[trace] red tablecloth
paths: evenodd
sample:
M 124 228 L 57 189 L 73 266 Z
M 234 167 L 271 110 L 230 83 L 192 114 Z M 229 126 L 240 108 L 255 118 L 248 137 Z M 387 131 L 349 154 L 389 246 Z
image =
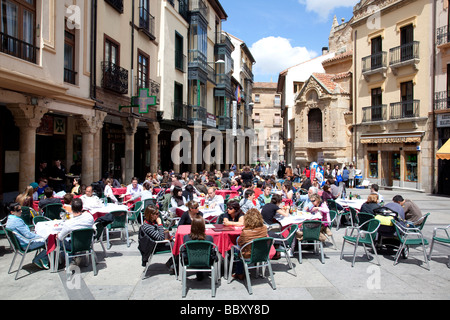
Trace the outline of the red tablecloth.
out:
M 114 196 L 116 196 L 126 194 L 127 188 L 112 188 L 112 189 Z
M 237 239 L 242 231 L 240 228 L 234 231 L 227 231 L 217 232 L 210 229 L 206 229 L 206 235 L 210 235 L 213 237 L 213 241 L 217 246 L 220 253 L 225 257 L 225 253 L 231 249 L 231 247 L 237 243 Z M 180 252 L 179 250 L 183 242 L 184 236 L 189 234 L 191 229 L 191 225 L 184 225 L 178 227 L 173 248 L 173 254 L 177 256 Z
M 219 189 L 221 190 L 216 190 L 216 195 L 220 195 L 225 199 L 227 195 L 231 196 L 228 198 L 231 199 L 239 196 L 239 192 L 231 190 L 225 190 Z

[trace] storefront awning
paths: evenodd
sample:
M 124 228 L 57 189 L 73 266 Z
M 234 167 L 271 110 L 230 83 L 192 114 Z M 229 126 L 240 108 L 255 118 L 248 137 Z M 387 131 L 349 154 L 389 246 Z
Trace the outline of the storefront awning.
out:
M 386 134 L 366 135 L 362 134 L 360 142 L 363 144 L 386 144 L 409 143 L 421 143 L 424 132 L 416 132 L 414 133 L 403 133 Z
M 450 138 L 437 152 L 436 157 L 437 159 L 446 160 L 450 160 Z

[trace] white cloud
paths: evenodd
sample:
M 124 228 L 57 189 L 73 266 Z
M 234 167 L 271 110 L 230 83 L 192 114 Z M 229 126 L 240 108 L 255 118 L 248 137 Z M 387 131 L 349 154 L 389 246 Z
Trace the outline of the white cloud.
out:
M 256 61 L 253 71 L 255 75 L 268 76 L 268 75 L 277 77 L 280 72 L 288 68 L 309 60 L 317 56 L 317 53 L 304 47 L 292 47 L 290 40 L 282 37 L 268 37 L 260 40 L 253 44 L 250 50 Z
M 298 0 L 301 5 L 306 5 L 306 10 L 310 12 L 314 12 L 319 15 L 320 19 L 325 20 L 329 17 L 330 13 L 334 11 L 336 8 L 343 7 L 352 7 L 358 3 L 358 0 L 338 0 L 340 1 L 332 0 Z

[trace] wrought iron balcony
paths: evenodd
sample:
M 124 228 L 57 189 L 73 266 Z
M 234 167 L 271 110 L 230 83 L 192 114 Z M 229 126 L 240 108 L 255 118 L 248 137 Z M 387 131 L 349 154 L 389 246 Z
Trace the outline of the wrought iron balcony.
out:
M 381 105 L 377 106 L 371 106 L 363 108 L 362 107 L 363 113 L 363 118 L 362 122 L 384 121 L 387 120 L 387 105 Z
M 173 109 L 173 120 L 178 121 L 185 122 L 186 124 L 188 117 L 188 107 L 185 103 L 181 102 L 174 102 L 172 103 Z
M 140 7 L 139 11 L 140 13 L 139 26 L 144 33 L 148 35 L 148 36 L 151 40 L 155 40 L 156 39 L 155 24 L 155 17 L 151 15 L 149 11 L 145 8 L 144 7 Z
M 34 45 L 13 37 L 2 32 L 0 35 L 0 51 L 9 55 L 34 63 L 36 63 L 37 57 L 37 52 L 39 48 Z
M 450 92 L 446 91 L 442 91 L 444 92 L 436 92 L 435 95 L 435 102 L 434 109 L 437 110 L 446 110 L 450 108 Z
M 218 129 L 222 131 L 224 131 L 230 129 L 231 129 L 231 124 L 232 122 L 230 117 L 228 116 L 219 116 L 218 119 Z
M 449 43 L 450 41 L 450 35 L 448 31 L 448 26 L 442 26 L 444 27 L 437 28 L 436 35 L 436 43 L 438 46 L 444 44 Z
M 124 11 L 123 0 L 105 0 L 105 2 L 107 2 L 109 4 L 120 13 L 122 14 Z
M 101 63 L 103 76 L 102 81 L 102 87 L 120 94 L 128 94 L 128 70 L 125 69 L 111 62 L 105 61 Z
M 413 41 L 413 42 L 397 47 L 390 49 L 390 67 L 393 68 L 399 67 L 410 64 L 415 65 L 419 60 L 419 41 Z
M 385 77 L 386 77 L 387 65 L 387 52 L 380 52 L 363 58 L 362 61 L 362 73 L 365 77 L 376 73 L 381 73 Z
M 390 118 L 392 120 L 410 118 L 419 117 L 420 113 L 420 100 L 408 100 L 410 101 L 405 101 L 401 102 L 393 103 L 390 104 L 391 108 L 391 111 Z
M 210 20 L 208 19 L 209 13 L 209 9 L 205 2 L 202 0 L 190 0 L 189 3 L 189 11 L 192 13 L 200 13 L 205 19 L 206 21 Z

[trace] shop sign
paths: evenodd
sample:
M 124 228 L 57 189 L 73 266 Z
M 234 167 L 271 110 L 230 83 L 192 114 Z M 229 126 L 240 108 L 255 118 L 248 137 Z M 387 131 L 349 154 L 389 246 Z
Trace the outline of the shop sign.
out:
M 437 127 L 439 128 L 450 127 L 450 114 L 438 114 L 437 117 Z

